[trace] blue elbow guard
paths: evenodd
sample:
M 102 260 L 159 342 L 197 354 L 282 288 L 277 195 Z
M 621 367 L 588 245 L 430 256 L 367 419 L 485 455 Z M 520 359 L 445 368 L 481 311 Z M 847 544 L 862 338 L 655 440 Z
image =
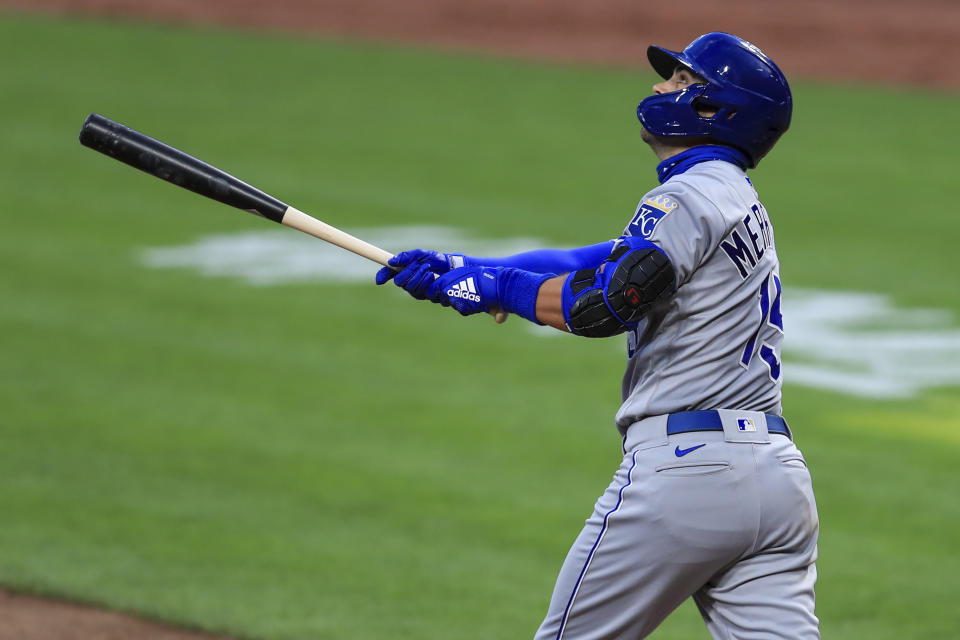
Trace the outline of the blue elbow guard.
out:
M 607 337 L 623 333 L 637 324 L 654 304 L 669 298 L 675 290 L 675 272 L 667 256 L 655 245 L 645 240 L 626 238 L 619 242 L 601 267 L 595 270 L 582 270 L 570 274 L 565 281 L 562 294 L 562 302 L 565 322 L 572 333 L 588 337 Z

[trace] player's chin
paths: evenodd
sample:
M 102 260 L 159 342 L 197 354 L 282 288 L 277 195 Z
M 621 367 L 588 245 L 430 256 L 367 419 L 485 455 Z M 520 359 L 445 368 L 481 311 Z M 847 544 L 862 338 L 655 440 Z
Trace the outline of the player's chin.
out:
M 653 148 L 665 146 L 669 146 L 669 140 L 654 134 L 641 125 L 641 139 L 649 146 Z
M 663 147 L 677 146 L 680 141 L 680 137 L 668 136 L 659 136 L 652 133 L 641 125 L 641 139 L 649 145 L 657 145 Z M 693 138 L 683 137 L 683 142 L 693 140 Z

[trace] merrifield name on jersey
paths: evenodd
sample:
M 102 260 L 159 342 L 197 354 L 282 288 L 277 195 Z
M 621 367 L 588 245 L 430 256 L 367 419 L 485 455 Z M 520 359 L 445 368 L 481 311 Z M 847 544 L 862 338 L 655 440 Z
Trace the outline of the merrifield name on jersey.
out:
M 756 266 L 767 249 L 773 247 L 773 234 L 767 213 L 761 203 L 755 203 L 751 208 L 752 212 L 743 218 L 730 234 L 720 243 L 720 247 L 737 268 L 742 279 L 746 279 Z

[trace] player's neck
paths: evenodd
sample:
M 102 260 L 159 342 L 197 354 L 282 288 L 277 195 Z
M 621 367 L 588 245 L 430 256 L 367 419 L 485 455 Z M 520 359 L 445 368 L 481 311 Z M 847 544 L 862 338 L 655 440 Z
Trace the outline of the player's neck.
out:
M 690 144 L 686 140 L 684 145 L 666 138 L 650 136 L 651 139 L 647 141 L 651 149 L 657 157 L 659 162 L 662 162 L 685 151 L 690 149 L 697 145 Z
M 704 137 L 664 137 L 652 135 L 643 128 L 641 136 L 643 140 L 648 144 L 659 160 L 661 162 L 695 147 L 710 144 L 717 144 L 713 141 Z

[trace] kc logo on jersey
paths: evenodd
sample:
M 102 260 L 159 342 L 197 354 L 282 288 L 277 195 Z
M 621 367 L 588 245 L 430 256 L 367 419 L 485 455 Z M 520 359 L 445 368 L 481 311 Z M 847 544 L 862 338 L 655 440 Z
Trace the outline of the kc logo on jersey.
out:
M 480 302 L 481 298 L 477 293 L 473 276 L 466 279 L 451 286 L 446 292 L 446 296 L 453 298 L 460 298 L 474 302 Z
M 647 199 L 640 203 L 632 220 L 627 229 L 629 235 L 649 238 L 659 222 L 665 215 L 678 207 L 678 203 L 668 196 L 658 195 Z

